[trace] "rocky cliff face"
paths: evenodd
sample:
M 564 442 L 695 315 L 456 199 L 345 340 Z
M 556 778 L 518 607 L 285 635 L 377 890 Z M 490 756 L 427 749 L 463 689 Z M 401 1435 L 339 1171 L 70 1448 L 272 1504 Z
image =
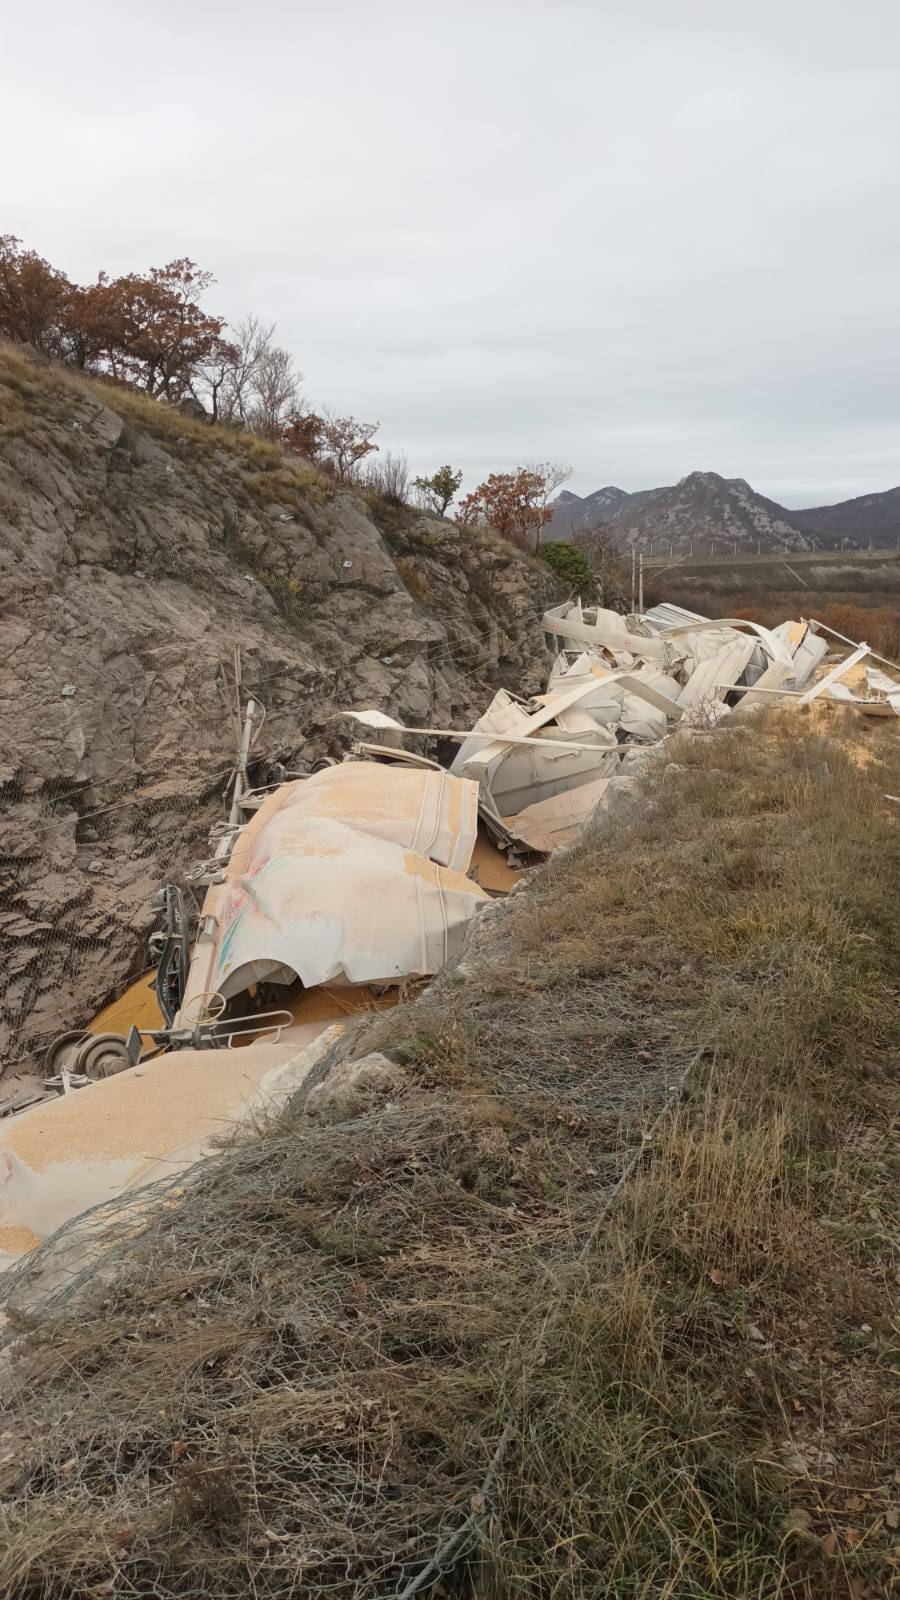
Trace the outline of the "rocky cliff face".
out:
M 538 616 L 557 593 L 550 572 L 492 536 L 336 490 L 299 461 L 246 436 L 225 434 L 130 394 L 84 382 L 0 348 L 0 620 L 4 660 L 0 702 L 0 1061 L 33 1060 L 41 1042 L 84 1018 L 140 966 L 153 888 L 205 853 L 207 828 L 220 813 L 236 738 L 236 646 L 245 695 L 254 691 L 267 709 L 255 752 L 261 779 L 276 759 L 292 771 L 347 746 L 340 708 L 374 705 L 412 724 L 466 725 L 499 682 L 525 691 L 539 687 L 547 666 Z

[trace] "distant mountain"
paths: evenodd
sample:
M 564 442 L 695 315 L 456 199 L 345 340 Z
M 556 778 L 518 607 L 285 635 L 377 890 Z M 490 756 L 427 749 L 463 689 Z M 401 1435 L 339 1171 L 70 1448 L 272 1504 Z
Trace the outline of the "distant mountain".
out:
M 792 518 L 815 537 L 817 544 L 824 546 L 840 546 L 845 539 L 850 547 L 867 547 L 870 538 L 874 549 L 900 545 L 900 486 L 887 491 L 858 497 L 832 505 L 791 512 Z
M 607 486 L 583 497 L 564 491 L 553 504 L 553 516 L 544 538 L 573 539 L 599 528 L 607 531 L 613 543 L 621 547 L 665 550 L 668 544 L 674 554 L 725 553 L 731 549 L 744 554 L 777 550 L 800 550 L 833 547 L 845 541 L 848 548 L 887 547 L 900 539 L 900 488 L 825 507 L 802 510 L 790 510 L 757 493 L 744 479 L 725 479 L 714 472 L 693 472 L 673 486 L 628 493 L 615 486 Z
M 630 504 L 620 510 L 615 525 L 616 542 L 626 547 L 637 543 L 646 549 L 652 543 L 664 551 L 667 541 L 673 552 L 684 553 L 693 545 L 695 554 L 712 549 L 714 553 L 812 549 L 816 544 L 814 536 L 798 527 L 786 509 L 756 493 L 744 479 L 725 479 L 713 472 L 693 472 L 671 488 L 655 492 L 650 500 L 636 505 Z
M 648 503 L 658 495 L 666 493 L 665 489 L 640 491 L 630 494 L 615 486 L 607 486 L 582 498 L 564 490 L 553 503 L 553 518 L 548 529 L 548 538 L 569 538 L 574 531 L 591 531 L 599 525 L 614 522 L 626 511 Z

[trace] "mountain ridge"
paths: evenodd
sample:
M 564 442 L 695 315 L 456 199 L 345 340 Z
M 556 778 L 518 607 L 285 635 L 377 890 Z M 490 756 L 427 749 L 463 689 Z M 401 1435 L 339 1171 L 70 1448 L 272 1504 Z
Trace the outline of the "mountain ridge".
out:
M 566 490 L 552 503 L 552 517 L 544 537 L 576 540 L 588 533 L 602 531 L 620 548 L 645 547 L 668 540 L 672 553 L 714 553 L 717 540 L 724 555 L 729 543 L 743 553 L 816 549 L 884 547 L 900 542 L 900 486 L 829 505 L 794 509 L 785 507 L 758 492 L 743 478 L 728 479 L 712 471 L 693 471 L 673 485 L 629 492 L 611 483 L 583 497 Z

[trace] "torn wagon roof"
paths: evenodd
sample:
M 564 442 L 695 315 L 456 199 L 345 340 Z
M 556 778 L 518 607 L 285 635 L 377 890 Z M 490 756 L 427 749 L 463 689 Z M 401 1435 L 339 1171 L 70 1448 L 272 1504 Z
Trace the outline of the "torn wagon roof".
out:
M 208 890 L 182 1013 L 200 996 L 216 992 L 227 998 L 262 980 L 287 983 L 298 977 L 306 987 L 337 981 L 360 983 L 396 980 L 409 975 L 434 973 L 459 947 L 467 923 L 486 895 L 467 876 L 477 831 L 477 790 L 474 784 L 442 771 L 369 762 L 348 762 L 275 789 L 239 833 L 226 868 Z

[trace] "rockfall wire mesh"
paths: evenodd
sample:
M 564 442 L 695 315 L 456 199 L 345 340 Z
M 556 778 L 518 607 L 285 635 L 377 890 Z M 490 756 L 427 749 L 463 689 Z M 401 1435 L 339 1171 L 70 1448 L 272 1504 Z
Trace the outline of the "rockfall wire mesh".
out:
M 253 693 L 265 703 L 292 668 L 243 660 L 241 686 L 236 685 L 234 645 L 223 643 L 221 662 L 196 661 L 184 640 L 116 654 L 104 662 L 101 681 L 61 684 L 38 701 L 38 714 L 46 718 L 57 756 L 36 765 L 24 737 L 19 775 L 0 795 L 0 1082 L 7 1091 L 21 1075 L 42 1076 L 48 1047 L 61 1032 L 82 1027 L 129 982 L 148 967 L 147 937 L 156 922 L 150 901 L 162 883 L 180 881 L 191 864 L 209 855 L 209 827 L 227 813 L 227 794 L 236 759 L 240 705 Z
M 29 695 L 26 721 L 11 726 L 13 749 L 4 751 L 14 778 L 0 785 L 0 1081 L 6 1094 L 16 1078 L 43 1076 L 48 1047 L 62 1032 L 83 1027 L 148 966 L 147 938 L 156 921 L 150 905 L 155 890 L 209 855 L 209 827 L 227 813 L 226 793 L 240 740 L 240 707 L 252 693 L 270 713 L 256 753 L 282 753 L 303 743 L 310 690 L 307 664 L 246 648 L 235 658 L 242 619 L 223 602 L 219 609 L 230 618 L 215 644 L 148 635 L 147 644 L 104 642 L 97 656 L 62 652 L 50 663 L 45 689 Z M 415 651 L 430 674 L 444 673 L 484 709 L 492 696 L 504 635 L 498 624 L 464 629 L 444 617 L 434 638 L 417 642 Z M 355 699 L 350 690 L 331 689 L 322 700 L 323 711 L 352 703 L 397 711 L 384 697 Z M 402 676 L 404 658 L 387 649 L 380 661 Z M 361 582 L 357 561 L 350 572 L 339 571 L 341 583 Z M 283 606 L 301 602 L 291 592 Z

